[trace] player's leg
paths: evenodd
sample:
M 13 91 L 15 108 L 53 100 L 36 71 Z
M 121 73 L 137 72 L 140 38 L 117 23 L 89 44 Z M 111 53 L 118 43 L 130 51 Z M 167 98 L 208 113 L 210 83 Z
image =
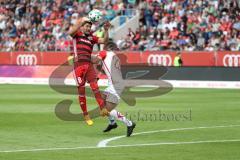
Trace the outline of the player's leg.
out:
M 86 98 L 85 91 L 85 86 L 78 86 L 79 100 L 80 106 L 82 110 L 84 118 L 86 123 L 91 126 L 92 124 L 93 126 L 93 122 L 90 117 L 87 110 Z
M 100 114 L 102 114 L 102 116 L 108 115 L 108 113 L 106 109 L 104 108 L 105 106 L 105 102 L 100 92 L 99 87 L 97 83 L 97 76 L 95 71 L 93 65 L 90 65 L 86 74 L 86 78 L 89 83 L 96 100 L 98 104 L 101 111 L 100 110 Z
M 128 119 L 121 113 L 114 108 L 118 105 L 117 104 L 110 102 L 106 101 L 106 108 L 109 112 L 109 115 L 113 117 L 117 120 L 122 121 L 126 126 L 130 126 L 132 125 L 132 121 L 131 121 Z
M 74 71 L 76 80 L 78 85 L 78 92 L 79 96 L 78 94 L 79 103 L 83 113 L 85 121 L 88 125 L 92 125 L 93 123 L 93 122 L 90 117 L 87 110 L 86 96 L 85 93 L 85 85 L 86 81 L 85 76 L 87 70 L 87 66 L 83 65 L 78 65 L 80 66 L 76 66 Z
M 130 120 L 128 119 L 121 113 L 115 109 L 119 102 L 119 101 L 116 95 L 109 93 L 107 93 L 106 98 L 106 106 L 105 106 L 106 108 L 109 112 L 109 118 L 110 118 L 114 117 L 115 119 L 124 123 L 127 127 L 127 135 L 128 137 L 132 134 L 134 127 L 135 129 L 136 124 Z M 111 122 L 106 129 L 103 131 L 107 132 L 111 130 L 112 129 L 116 128 L 117 126 L 116 122 L 113 121 L 112 125 Z
M 105 103 L 101 95 L 98 85 L 96 80 L 89 82 L 91 88 L 96 100 L 98 104 L 101 109 L 105 106 Z
M 104 132 L 108 132 L 112 130 L 113 129 L 117 128 L 118 126 L 116 122 L 116 121 L 115 117 L 109 114 L 108 116 L 108 120 L 109 124 L 108 125 L 103 131 Z M 118 105 L 113 103 L 111 104 L 106 105 L 106 109 L 109 111 L 110 111 L 116 107 Z M 106 100 L 107 96 L 107 92 L 104 92 L 102 95 L 103 99 L 104 97 L 105 103 L 107 103 Z
M 78 86 L 78 92 L 79 96 L 78 94 L 79 103 L 83 113 L 83 115 L 88 115 L 87 107 L 86 102 L 85 88 L 84 84 L 83 86 Z

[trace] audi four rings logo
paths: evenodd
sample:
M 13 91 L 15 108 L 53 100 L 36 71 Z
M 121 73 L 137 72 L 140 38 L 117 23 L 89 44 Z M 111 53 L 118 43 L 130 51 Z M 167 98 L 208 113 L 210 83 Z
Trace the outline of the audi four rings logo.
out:
M 19 65 L 30 65 L 28 66 L 32 65 L 36 65 L 37 63 L 37 59 L 36 55 L 32 54 L 20 54 L 19 56 L 18 54 L 16 61 L 18 66 Z
M 223 59 L 223 65 L 226 67 L 236 67 L 240 66 L 240 55 L 238 54 L 239 55 L 233 54 L 226 54 Z
M 170 55 L 166 54 L 151 54 L 149 55 L 147 60 L 149 65 L 155 66 L 159 65 L 157 66 L 171 66 L 172 64 L 172 59 Z

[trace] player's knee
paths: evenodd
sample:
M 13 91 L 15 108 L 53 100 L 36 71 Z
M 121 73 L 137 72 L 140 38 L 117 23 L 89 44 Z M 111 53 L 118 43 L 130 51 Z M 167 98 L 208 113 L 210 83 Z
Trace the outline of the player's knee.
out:
M 93 91 L 95 91 L 99 90 L 99 88 L 97 82 L 90 82 L 90 86 Z
M 117 105 L 110 102 L 106 102 L 105 108 L 106 106 L 106 108 L 109 112 L 113 110 Z

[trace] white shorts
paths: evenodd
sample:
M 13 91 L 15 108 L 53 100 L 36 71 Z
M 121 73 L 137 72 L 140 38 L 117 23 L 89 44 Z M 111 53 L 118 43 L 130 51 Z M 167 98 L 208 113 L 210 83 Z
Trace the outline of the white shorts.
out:
M 119 104 L 120 100 L 118 96 L 109 92 L 105 91 L 104 90 L 103 94 L 106 95 L 106 101 L 109 102 L 116 104 Z
M 120 97 L 118 93 L 114 87 L 113 85 L 109 85 L 104 91 L 103 94 L 106 95 L 106 101 L 117 104 L 119 104 L 120 100 Z M 114 86 L 117 87 L 119 86 Z

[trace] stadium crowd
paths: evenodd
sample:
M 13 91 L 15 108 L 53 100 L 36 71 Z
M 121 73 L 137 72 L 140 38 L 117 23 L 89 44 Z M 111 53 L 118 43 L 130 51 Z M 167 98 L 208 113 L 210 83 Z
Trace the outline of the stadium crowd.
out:
M 188 51 L 203 50 L 209 51 L 222 50 L 240 51 L 240 9 L 238 0 L 210 0 L 206 1 L 202 0 L 80 0 L 76 1 L 70 0 L 7 0 L 5 1 L 0 1 L 0 51 L 69 51 L 71 47 L 71 40 L 66 32 L 71 25 L 75 23 L 76 19 L 85 15 L 93 8 L 101 8 L 105 10 L 105 15 L 107 19 L 111 20 L 123 10 L 130 9 L 135 9 L 139 11 L 140 17 L 139 21 L 140 23 L 138 30 L 133 32 L 129 27 L 129 34 L 123 39 L 118 40 L 116 43 L 121 50 L 186 50 Z

